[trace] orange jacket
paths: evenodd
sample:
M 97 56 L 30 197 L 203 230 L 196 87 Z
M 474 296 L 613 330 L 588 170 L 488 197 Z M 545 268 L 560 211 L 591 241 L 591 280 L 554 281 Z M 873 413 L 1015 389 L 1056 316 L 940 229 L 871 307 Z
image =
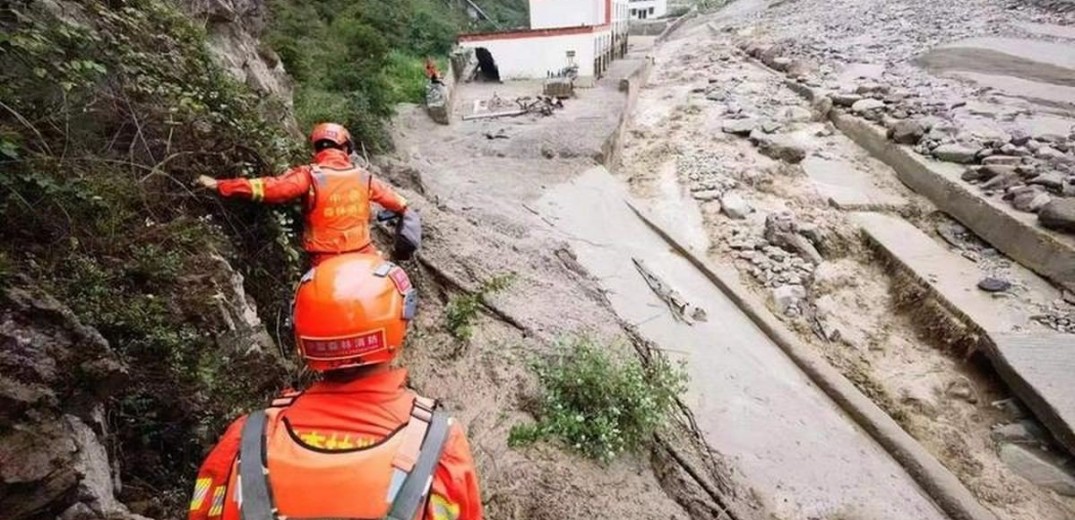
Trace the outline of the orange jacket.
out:
M 280 176 L 249 179 L 242 178 L 219 180 L 217 190 L 221 196 L 247 198 L 258 202 L 281 203 L 302 198 L 306 220 L 303 240 L 306 251 L 312 253 L 338 253 L 362 250 L 370 246 L 369 221 L 369 203 L 374 202 L 386 209 L 397 212 L 404 212 L 408 203 L 388 186 L 354 165 L 346 152 L 335 149 L 327 149 L 315 154 L 313 165 L 304 165 L 292 168 Z M 315 178 L 315 166 L 319 167 L 323 174 Z
M 296 397 L 289 406 L 278 413 L 296 435 L 305 444 L 319 450 L 347 449 L 375 445 L 385 439 L 408 421 L 415 394 L 404 387 L 406 371 L 401 369 L 388 371 L 345 383 L 317 382 Z M 453 423 L 436 471 L 423 518 L 427 520 L 481 520 L 482 506 L 476 473 L 468 444 L 459 423 Z M 234 489 L 228 487 L 239 449 L 241 429 L 245 421 L 245 416 L 232 423 L 203 463 L 198 474 L 188 516 L 188 520 L 240 520 Z

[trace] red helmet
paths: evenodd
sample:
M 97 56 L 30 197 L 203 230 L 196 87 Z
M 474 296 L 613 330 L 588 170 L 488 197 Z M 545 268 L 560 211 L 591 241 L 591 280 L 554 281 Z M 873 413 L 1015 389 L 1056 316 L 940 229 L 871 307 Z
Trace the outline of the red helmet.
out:
M 310 135 L 310 144 L 315 147 L 319 142 L 326 141 L 333 143 L 336 146 L 346 146 L 350 152 L 353 148 L 353 143 L 352 138 L 348 130 L 341 125 L 334 123 L 320 123 L 314 127 Z
M 313 370 L 320 372 L 344 368 L 392 362 L 403 347 L 408 322 L 412 319 L 417 307 L 417 294 L 403 269 L 377 255 L 350 253 L 336 256 L 322 262 L 304 275 L 297 290 L 293 310 L 294 326 L 299 353 Z

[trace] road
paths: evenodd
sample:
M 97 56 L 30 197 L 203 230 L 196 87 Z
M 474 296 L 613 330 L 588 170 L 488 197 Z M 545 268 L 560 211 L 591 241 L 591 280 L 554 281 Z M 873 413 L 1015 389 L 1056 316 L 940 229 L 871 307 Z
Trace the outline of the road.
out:
M 686 360 L 691 381 L 688 399 L 709 444 L 736 469 L 741 480 L 777 518 L 941 519 L 946 517 L 895 460 L 854 423 L 792 363 L 778 347 L 716 287 L 639 220 L 624 202 L 628 195 L 624 187 L 602 167 L 597 167 L 568 183 L 554 187 L 537 206 L 562 231 L 585 268 L 602 282 L 619 317 L 638 325 L 640 332 L 666 349 L 670 356 Z M 638 257 L 692 302 L 705 309 L 709 320 L 690 325 L 676 321 L 637 273 L 633 260 Z M 667 205 L 689 213 L 697 211 L 691 200 L 679 200 Z

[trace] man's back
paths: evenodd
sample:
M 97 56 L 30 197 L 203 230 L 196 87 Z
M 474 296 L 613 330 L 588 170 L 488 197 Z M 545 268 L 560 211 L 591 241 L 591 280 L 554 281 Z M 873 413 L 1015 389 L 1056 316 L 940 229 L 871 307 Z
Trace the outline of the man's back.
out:
M 327 461 L 338 455 L 341 460 L 365 460 L 379 449 L 399 443 L 402 428 L 410 421 L 415 394 L 404 387 L 405 370 L 391 370 L 344 382 L 325 381 L 316 383 L 304 392 L 287 396 L 274 402 L 276 409 L 270 409 L 271 424 L 265 430 L 277 432 L 273 437 L 287 440 L 296 446 Z M 469 447 L 461 429 L 453 422 L 436 469 L 424 518 L 437 520 L 452 519 L 481 519 L 481 501 Z M 239 520 L 238 504 L 235 500 L 235 463 L 243 423 L 242 419 L 233 424 L 202 466 L 191 505 L 190 519 L 221 518 Z M 285 478 L 277 478 L 272 487 L 273 494 L 284 498 L 291 490 L 281 488 L 287 482 L 299 482 L 292 488 L 304 487 L 304 481 L 317 482 L 316 470 L 307 475 L 289 475 Z M 384 496 L 369 496 L 349 490 L 339 490 L 339 500 L 384 501 Z M 273 444 L 270 440 L 268 455 L 269 462 L 269 482 L 273 483 Z M 378 473 L 384 464 L 378 463 Z

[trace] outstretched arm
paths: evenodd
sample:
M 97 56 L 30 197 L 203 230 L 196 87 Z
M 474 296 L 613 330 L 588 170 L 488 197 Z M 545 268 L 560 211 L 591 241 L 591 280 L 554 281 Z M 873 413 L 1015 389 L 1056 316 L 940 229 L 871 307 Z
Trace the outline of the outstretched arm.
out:
M 263 177 L 250 179 L 242 178 L 218 180 L 205 176 L 199 177 L 199 182 L 207 188 L 216 190 L 221 196 L 228 197 L 246 198 L 256 202 L 281 203 L 293 200 L 307 193 L 311 186 L 311 178 L 308 166 L 300 166 L 289 170 L 281 175 L 273 177 Z

